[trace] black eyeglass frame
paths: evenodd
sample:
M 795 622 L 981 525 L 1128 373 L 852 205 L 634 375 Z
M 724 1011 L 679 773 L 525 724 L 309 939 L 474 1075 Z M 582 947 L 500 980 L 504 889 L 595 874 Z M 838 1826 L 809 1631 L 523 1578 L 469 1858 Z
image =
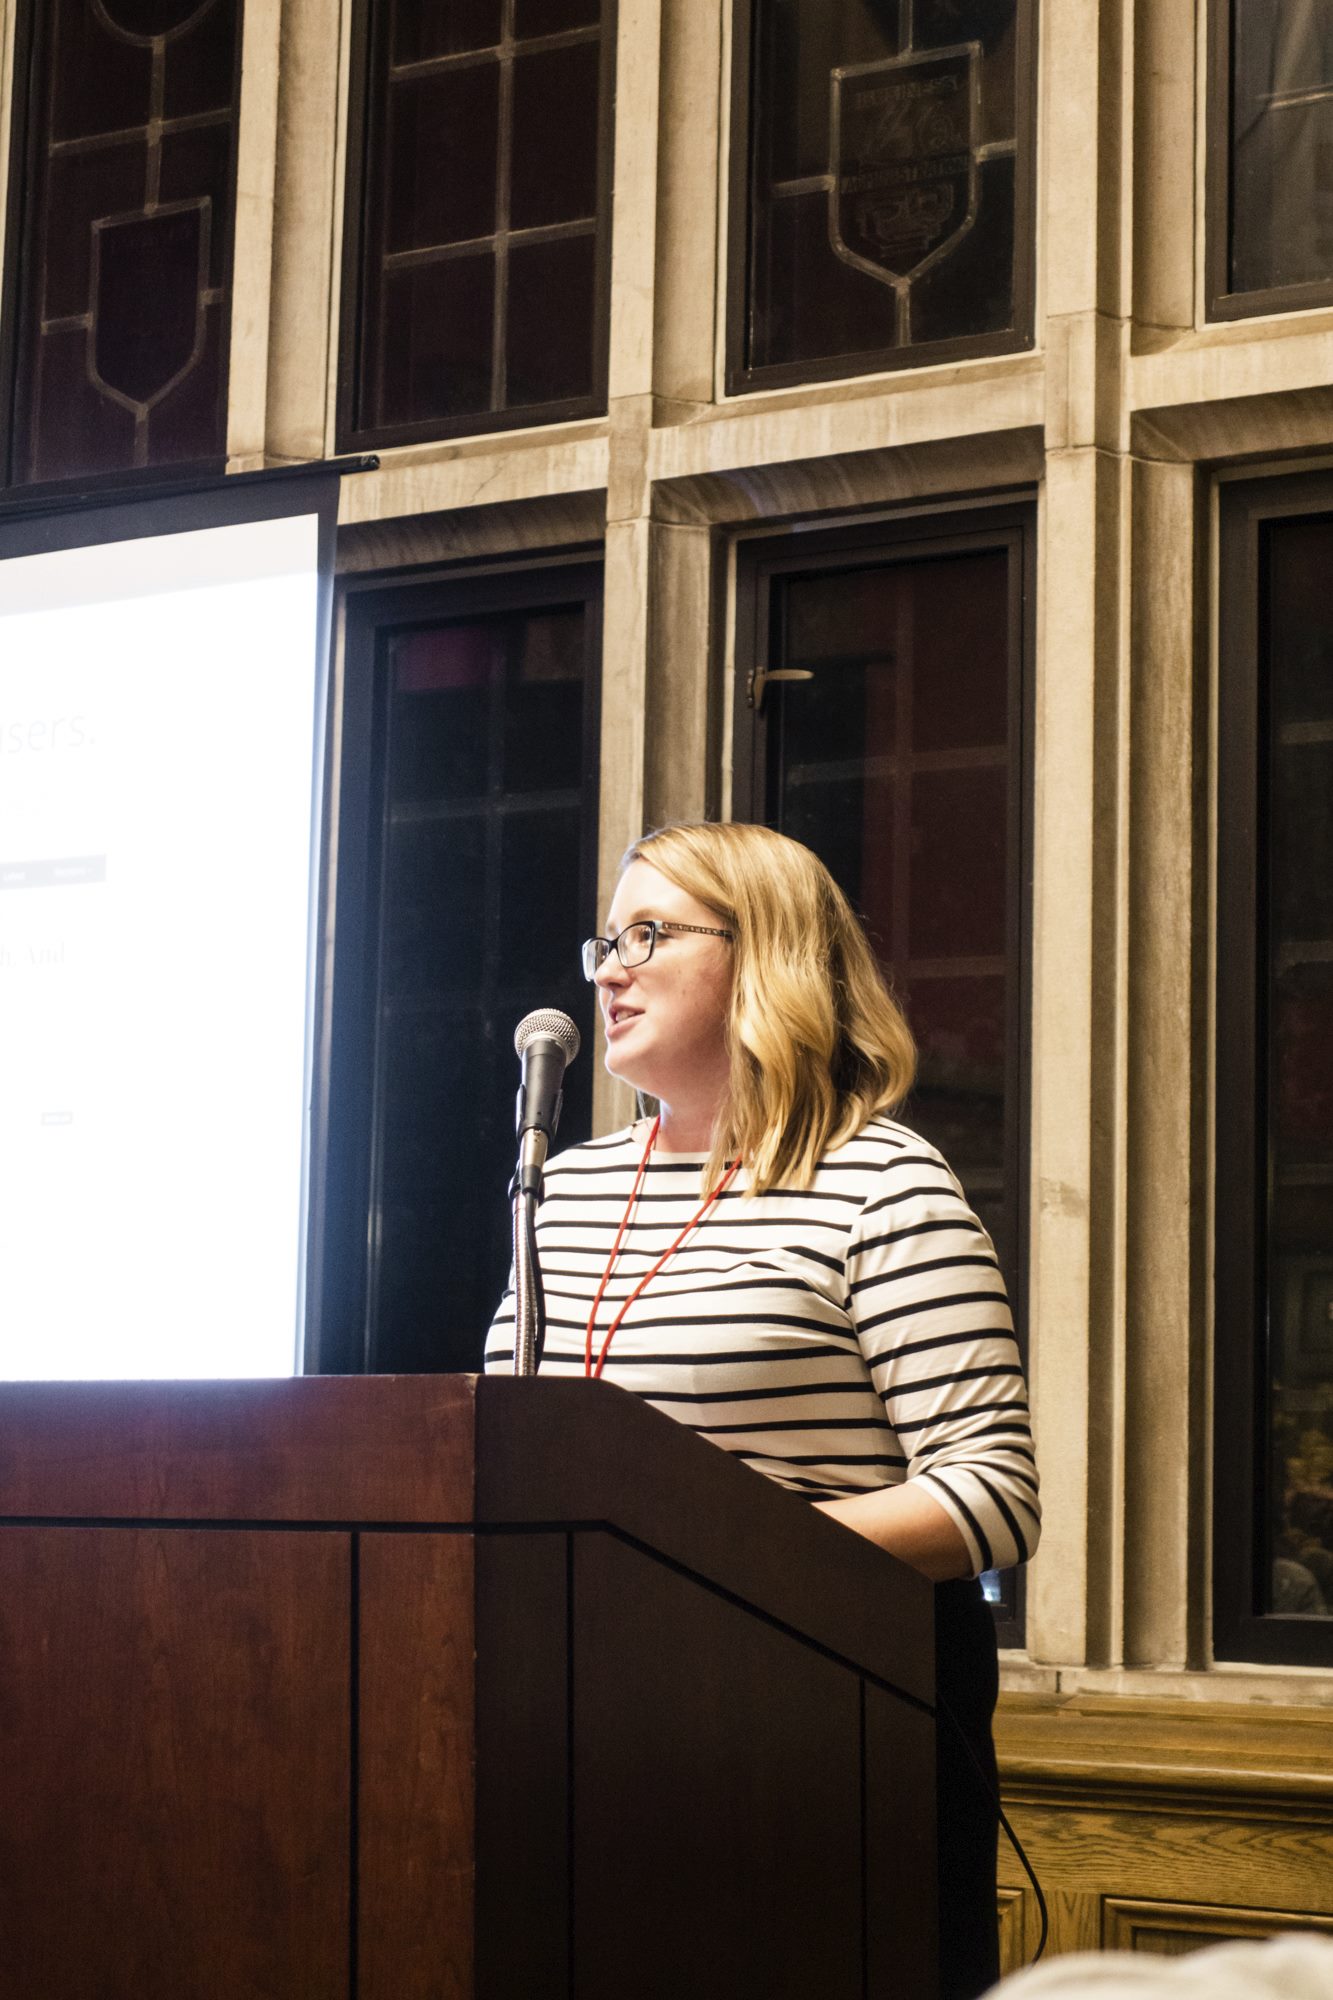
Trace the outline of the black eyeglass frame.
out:
M 625 970 L 635 969 L 651 960 L 660 934 L 682 932 L 720 937 L 734 941 L 735 933 L 731 930 L 649 918 L 638 920 L 628 925 L 614 938 L 595 936 L 585 941 L 581 948 L 584 976 L 590 983 L 613 950 Z M 624 941 L 632 931 L 647 931 L 649 935 L 648 949 L 639 957 L 630 960 L 625 957 Z

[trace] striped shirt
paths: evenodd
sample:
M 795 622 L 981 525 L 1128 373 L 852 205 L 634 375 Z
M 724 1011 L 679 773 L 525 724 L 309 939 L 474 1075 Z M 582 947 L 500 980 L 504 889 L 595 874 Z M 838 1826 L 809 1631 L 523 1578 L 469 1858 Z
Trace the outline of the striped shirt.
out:
M 630 1308 L 611 1345 L 603 1378 L 627 1388 L 780 1483 L 815 1498 L 853 1494 L 917 1479 L 946 1511 L 972 1552 L 974 1573 L 1025 1561 L 1037 1545 L 1040 1511 L 1024 1381 L 996 1252 L 941 1155 L 915 1133 L 878 1115 L 821 1161 L 808 1190 L 778 1188 L 746 1200 L 744 1168 Z M 570 1149 L 548 1163 L 537 1231 L 546 1305 L 545 1375 L 581 1375 L 588 1315 L 634 1184 L 647 1134 L 643 1125 Z M 617 1309 L 701 1206 L 703 1156 L 654 1152 L 597 1318 L 595 1355 Z M 486 1341 L 487 1370 L 513 1367 L 512 1295 L 507 1291 Z

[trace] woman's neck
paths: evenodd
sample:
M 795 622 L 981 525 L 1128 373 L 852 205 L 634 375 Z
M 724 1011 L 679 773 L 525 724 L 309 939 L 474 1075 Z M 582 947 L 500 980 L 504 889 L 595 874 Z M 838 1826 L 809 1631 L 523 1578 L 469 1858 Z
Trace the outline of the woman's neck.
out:
M 659 1128 L 657 1145 L 662 1151 L 684 1153 L 707 1153 L 711 1148 L 718 1107 L 715 1102 L 692 1106 L 662 1102 L 659 1108 Z

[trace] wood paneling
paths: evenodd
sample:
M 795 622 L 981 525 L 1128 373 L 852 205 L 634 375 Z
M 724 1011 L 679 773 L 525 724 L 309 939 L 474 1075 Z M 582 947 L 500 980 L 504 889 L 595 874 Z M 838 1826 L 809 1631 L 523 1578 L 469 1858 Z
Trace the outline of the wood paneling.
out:
M 1333 1929 L 1333 1737 L 1328 1711 L 1205 1703 L 1014 1696 L 1003 1699 L 997 1724 L 1002 1786 L 1009 1815 L 1042 1883 L 1050 1910 L 1050 1953 L 1109 1948 L 1178 1953 L 1227 1938 L 1252 1938 L 1291 1928 Z M 1007 1843 L 1001 1842 L 1004 1969 L 1014 1970 L 1036 1948 L 1036 1902 Z M 1024 1904 L 1022 1925 L 1012 1911 L 1015 1897 Z
M 374 1533 L 359 1536 L 358 1853 L 358 2000 L 466 2000 L 473 1992 L 473 1917 L 475 1636 L 473 1612 L 474 1546 L 471 1535 Z
M 476 1755 L 484 1780 L 477 1801 L 477 1993 L 484 1996 L 565 1994 L 570 1965 L 569 1740 L 568 1534 L 554 1530 L 478 1537 L 476 1585 L 477 1677 Z
M 1151 1952 L 1174 1956 L 1223 1941 L 1262 1939 L 1286 1931 L 1315 1931 L 1333 1935 L 1333 1918 L 1305 1914 L 1296 1916 L 1277 1910 L 1221 1908 L 1213 1904 L 1192 1904 L 1112 1897 L 1104 1900 L 1102 1914 L 1102 1942 L 1106 1949 Z
M 0 1961 L 6 1993 L 48 2000 L 256 2000 L 299 1992 L 303 2000 L 342 2000 L 348 1989 L 348 1541 L 344 1535 L 75 1528 L 0 1529 L 0 1760 L 7 1806 L 0 1818 Z
M 888 1693 L 867 1683 L 864 1690 L 865 1834 L 867 1993 L 874 2000 L 924 1992 L 937 1962 L 938 1936 L 935 1908 L 913 1889 L 917 1871 L 904 1865 L 911 1859 L 929 1876 L 936 1839 L 936 1764 L 934 1730 L 929 1716 L 911 1710 Z M 918 1813 L 904 1811 L 905 1800 L 920 1800 Z
M 636 1395 L 608 1383 L 487 1376 L 477 1381 L 477 1522 L 486 1524 L 555 1519 L 571 1525 L 608 1522 L 699 1577 L 721 1585 L 762 1614 L 817 1637 L 821 1644 L 884 1682 L 929 1704 L 933 1700 L 932 1588 L 920 1574 L 813 1510 L 805 1500 L 755 1475 L 726 1451 L 692 1454 L 687 1467 L 669 1434 L 679 1428 Z M 895 1616 L 883 1615 L 890 1594 Z
M 5 1383 L 5 1435 L 0 1445 L 0 1517 L 26 1517 L 353 1522 L 468 1520 L 472 1512 L 471 1413 L 475 1377 L 433 1376 L 365 1380 L 331 1377 L 225 1382 Z
M 573 1720 L 574 1920 L 582 2000 L 680 2000 L 681 1995 L 724 1993 L 741 2000 L 863 2000 L 859 1677 L 740 1608 L 608 1536 L 580 1536 L 574 1561 Z

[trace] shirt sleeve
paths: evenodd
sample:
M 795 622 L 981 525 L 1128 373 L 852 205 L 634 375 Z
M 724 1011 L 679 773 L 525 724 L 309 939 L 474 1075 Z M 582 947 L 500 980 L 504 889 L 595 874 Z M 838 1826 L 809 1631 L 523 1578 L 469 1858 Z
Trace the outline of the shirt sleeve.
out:
M 919 1481 L 952 1519 L 973 1556 L 973 1575 L 1027 1561 L 1036 1548 L 1040 1527 L 1040 1505 L 1025 1383 L 1003 1279 L 991 1241 L 943 1160 L 924 1146 L 889 1166 L 859 1213 L 846 1253 L 849 1309 L 862 1353 L 908 1462 L 907 1478 Z

